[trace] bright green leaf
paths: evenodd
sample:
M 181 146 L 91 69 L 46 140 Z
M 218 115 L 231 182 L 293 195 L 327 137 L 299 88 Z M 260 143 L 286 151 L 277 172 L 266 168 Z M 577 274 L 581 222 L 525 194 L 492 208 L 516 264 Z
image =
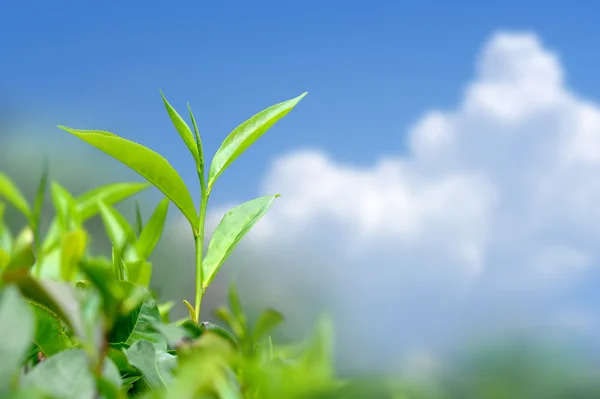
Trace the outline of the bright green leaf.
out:
M 40 363 L 24 376 L 22 384 L 26 387 L 36 387 L 48 394 L 58 398 L 71 399 L 93 399 L 95 396 L 95 382 L 86 353 L 81 349 L 72 348 L 61 352 L 51 357 Z
M 101 202 L 108 206 L 113 205 L 134 195 L 144 190 L 151 185 L 147 182 L 140 183 L 136 182 L 123 182 L 119 183 L 112 183 L 95 188 L 87 192 L 76 198 L 77 209 L 80 214 L 83 222 L 96 215 L 99 211 L 98 204 Z
M 7 267 L 9 270 L 24 269 L 29 270 L 35 262 L 34 249 L 34 235 L 30 227 L 27 225 L 15 239 L 10 257 L 10 261 Z
M 71 230 L 73 223 L 75 226 L 79 225 L 80 219 L 76 210 L 75 204 L 75 200 L 69 191 L 68 191 L 57 182 L 52 182 L 51 189 L 51 194 L 54 206 L 56 211 L 59 224 L 63 232 Z
M 124 262 L 128 280 L 135 284 L 143 287 L 148 288 L 150 284 L 152 273 L 152 263 L 146 261 L 141 259 L 134 261 L 128 261 Z
M 119 253 L 122 254 L 122 252 L 128 244 L 134 240 L 135 236 L 133 229 L 124 216 L 113 207 L 100 203 L 99 206 L 100 212 L 107 234 Z
M 168 211 L 169 202 L 167 198 L 164 198 L 158 205 L 142 231 L 136 244 L 136 247 L 138 251 L 138 255 L 143 259 L 148 259 L 148 258 L 154 249 L 162 234 Z
M 197 323 L 197 321 L 194 308 L 193 305 L 186 300 L 183 300 L 184 305 L 185 305 L 188 310 L 191 320 L 195 323 Z
M 204 163 L 205 165 L 204 159 L 202 143 L 199 131 L 194 115 L 188 102 L 188 109 L 194 130 L 195 137 L 197 146 L 197 150 L 199 155 L 200 162 L 197 166 L 198 174 L 202 182 L 204 182 Z
M 0 301 L 0 394 L 8 388 L 30 345 L 34 334 L 34 317 L 31 310 L 22 299 L 17 289 L 12 286 L 8 286 L 1 292 Z
M 259 219 L 264 215 L 278 195 L 260 197 L 237 206 L 227 212 L 215 230 L 211 238 L 206 255 L 202 263 L 204 280 L 203 285 L 204 288 L 208 287 L 227 258 L 242 238 Z
M 190 128 L 187 124 L 176 111 L 167 100 L 161 90 L 162 99 L 170 118 L 173 124 L 194 158 L 196 164 L 200 166 L 201 161 L 197 145 L 195 141 L 194 136 Z
M 4 197 L 9 202 L 24 215 L 30 220 L 31 214 L 31 210 L 29 205 L 27 201 L 22 193 L 9 177 L 4 173 L 0 171 L 0 197 Z
M 78 267 L 79 261 L 83 258 L 87 246 L 88 236 L 85 230 L 81 229 L 77 229 L 66 233 L 62 236 L 61 251 L 61 268 L 60 266 L 62 280 L 69 281 L 74 279 L 78 271 Z
M 255 115 L 237 127 L 224 141 L 213 158 L 209 171 L 207 191 L 210 192 L 216 180 L 227 167 L 281 118 L 291 111 L 297 104 L 307 93 L 304 93 L 296 98 L 277 104 L 266 109 Z
M 172 373 L 177 365 L 177 357 L 169 354 L 164 350 L 156 350 L 155 346 L 150 342 L 142 339 L 136 342 L 129 348 L 124 351 L 130 364 L 137 368 L 143 375 L 149 386 L 156 390 L 165 388 L 172 379 Z
M 139 144 L 122 138 L 108 132 L 93 130 L 80 130 L 72 129 L 62 126 L 58 126 L 63 129 L 125 164 L 152 183 L 166 195 L 181 211 L 188 220 L 194 230 L 198 227 L 198 218 L 192 198 L 183 180 L 165 158 L 155 152 Z
M 176 303 L 172 301 L 169 301 L 158 305 L 159 312 L 163 323 L 169 323 L 169 315 L 170 311 Z
M 47 164 L 45 164 L 43 173 L 37 188 L 33 211 L 32 214 L 30 223 L 36 237 L 36 245 L 40 246 L 41 244 L 39 234 L 40 234 L 39 227 L 42 211 L 44 203 L 47 184 L 48 178 L 48 169 Z
M 257 321 L 253 329 L 253 340 L 256 341 L 260 340 L 263 336 L 265 334 L 275 327 L 281 323 L 284 319 L 283 315 L 279 312 L 273 309 L 267 309 L 262 312 Z

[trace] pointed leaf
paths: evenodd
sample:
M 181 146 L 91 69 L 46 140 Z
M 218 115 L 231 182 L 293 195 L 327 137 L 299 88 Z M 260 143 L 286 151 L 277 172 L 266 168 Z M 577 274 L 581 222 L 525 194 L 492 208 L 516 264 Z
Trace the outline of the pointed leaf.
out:
M 228 295 L 229 304 L 231 308 L 233 314 L 236 318 L 242 322 L 246 321 L 243 312 L 241 302 L 235 284 L 231 283 L 229 288 Z
M 34 249 L 34 235 L 30 227 L 25 227 L 15 239 L 10 257 L 10 261 L 7 267 L 8 270 L 13 270 L 22 269 L 29 270 L 35 262 Z
M 170 118 L 173 124 L 194 158 L 196 164 L 198 165 L 201 163 L 200 158 L 198 151 L 197 145 L 191 130 L 187 124 L 176 111 L 167 100 L 161 90 L 162 99 Z
M 253 337 L 254 341 L 260 340 L 263 336 L 266 333 L 281 323 L 284 319 L 283 315 L 279 312 L 273 309 L 267 309 L 262 312 L 257 321 L 254 327 L 253 332 Z
M 167 197 L 160 202 L 141 233 L 137 242 L 136 247 L 138 251 L 138 255 L 143 259 L 148 259 L 148 258 L 154 249 L 162 234 L 168 211 L 169 202 Z
M 45 164 L 43 173 L 38 186 L 34 203 L 34 207 L 30 223 L 36 237 L 36 244 L 39 248 L 41 245 L 39 234 L 40 235 L 39 227 L 41 216 L 42 210 L 44 203 L 48 177 L 48 168 Z
M 127 280 L 135 284 L 145 288 L 148 288 L 150 284 L 152 272 L 152 264 L 142 259 L 134 261 L 125 261 L 125 268 L 127 272 Z
M 226 168 L 261 136 L 280 119 L 290 112 L 307 93 L 305 93 L 295 98 L 270 107 L 255 115 L 237 127 L 224 141 L 216 153 L 212 160 L 209 172 L 207 191 L 211 191 L 215 181 Z
M 95 188 L 76 198 L 77 209 L 80 214 L 83 222 L 84 221 L 96 215 L 99 211 L 98 205 L 100 201 L 109 206 L 113 205 L 138 193 L 148 188 L 151 184 L 146 182 L 140 183 L 112 183 Z
M 260 218 L 264 215 L 278 195 L 260 197 L 241 204 L 227 212 L 215 230 L 211 238 L 206 255 L 202 262 L 204 282 L 202 287 L 206 288 L 212 282 L 220 268 L 241 239 Z
M 13 244 L 13 238 L 8 228 L 4 223 L 4 219 L 5 205 L 3 202 L 0 202 L 0 249 L 4 249 L 7 253 L 11 252 Z
M 152 183 L 168 197 L 181 211 L 190 223 L 193 229 L 197 230 L 198 218 L 192 198 L 183 180 L 167 160 L 157 153 L 137 143 L 127 140 L 108 132 L 93 130 L 80 130 L 72 129 L 62 126 L 58 126 L 63 129 L 125 164 Z
M 140 235 L 143 228 L 143 219 L 141 213 L 140 206 L 139 208 L 139 203 L 136 199 L 135 204 L 136 223 L 135 228 L 136 226 L 136 235 L 138 236 Z
M 0 303 L 0 394 L 8 388 L 15 373 L 23 360 L 26 353 L 31 343 L 34 333 L 34 317 L 31 310 L 22 299 L 17 288 L 10 286 L 1 291 Z
M 52 182 L 51 189 L 51 194 L 53 202 L 57 215 L 59 225 L 63 232 L 68 231 L 75 225 L 79 225 L 80 219 L 76 210 L 75 204 L 75 200 L 71 193 L 58 183 L 56 182 Z
M 66 281 L 71 281 L 76 277 L 78 270 L 78 265 L 85 253 L 88 240 L 88 236 L 84 229 L 79 229 L 65 233 L 62 238 L 61 251 L 61 278 Z
M 5 198 L 17 209 L 24 215 L 29 219 L 31 218 L 31 210 L 29 205 L 27 201 L 22 193 L 9 177 L 4 173 L 0 172 L 0 196 Z
M 188 102 L 188 109 L 194 130 L 195 137 L 200 161 L 197 166 L 198 173 L 203 183 L 204 179 L 204 163 L 205 165 L 204 159 L 202 143 L 199 131 L 194 115 Z
M 197 323 L 197 320 L 195 315 L 195 311 L 193 305 L 186 300 L 183 300 L 183 302 L 187 308 L 190 316 L 190 319 L 195 323 Z
M 99 206 L 100 212 L 107 234 L 119 253 L 122 254 L 122 252 L 128 244 L 134 240 L 135 236 L 133 229 L 124 216 L 113 207 L 100 203 Z
M 135 342 L 132 346 L 124 351 L 130 364 L 137 368 L 143 375 L 150 387 L 156 390 L 165 388 L 173 378 L 172 374 L 177 365 L 177 357 L 170 354 L 163 350 L 156 350 L 155 346 L 150 342 L 145 340 L 140 340 Z
M 159 312 L 161 316 L 163 323 L 169 323 L 169 315 L 170 311 L 176 303 L 172 301 L 168 301 L 159 305 L 158 306 Z
M 28 387 L 35 387 L 42 390 L 45 393 L 54 397 L 67 399 L 71 398 L 76 399 L 93 399 L 95 396 L 95 382 L 86 353 L 81 349 L 72 348 L 61 352 L 47 359 L 39 364 L 23 377 L 23 386 Z

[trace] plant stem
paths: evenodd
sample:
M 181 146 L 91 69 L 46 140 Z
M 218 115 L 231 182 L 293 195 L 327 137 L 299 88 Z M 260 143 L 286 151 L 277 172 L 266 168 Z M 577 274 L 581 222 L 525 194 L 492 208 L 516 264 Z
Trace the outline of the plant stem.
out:
M 196 258 L 196 295 L 194 308 L 196 321 L 200 324 L 200 317 L 202 301 L 205 291 L 205 287 L 203 287 L 203 279 L 204 279 L 202 266 L 205 222 L 208 199 L 208 195 L 204 188 L 203 179 L 201 179 L 201 201 L 199 217 L 198 233 L 194 235 L 195 240 Z

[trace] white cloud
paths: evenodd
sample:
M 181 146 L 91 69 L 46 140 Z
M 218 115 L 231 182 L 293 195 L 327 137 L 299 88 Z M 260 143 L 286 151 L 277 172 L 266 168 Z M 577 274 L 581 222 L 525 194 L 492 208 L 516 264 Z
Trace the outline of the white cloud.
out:
M 285 265 L 291 288 L 301 279 L 309 280 L 317 272 L 337 310 L 348 310 L 347 326 L 357 323 L 355 315 L 365 316 L 370 329 L 358 328 L 357 335 L 368 333 L 376 340 L 399 337 L 398 327 L 406 344 L 427 345 L 429 339 L 448 329 L 466 330 L 469 325 L 528 319 L 549 298 L 568 294 L 583 277 L 594 276 L 600 248 L 600 106 L 583 99 L 565 85 L 563 71 L 557 55 L 544 48 L 535 34 L 498 33 L 488 42 L 479 57 L 475 77 L 466 88 L 461 101 L 454 110 L 432 110 L 415 123 L 407 134 L 408 155 L 384 159 L 369 167 L 355 167 L 341 163 L 319 150 L 301 150 L 277 158 L 264 181 L 263 192 L 283 195 L 251 234 L 251 243 Z

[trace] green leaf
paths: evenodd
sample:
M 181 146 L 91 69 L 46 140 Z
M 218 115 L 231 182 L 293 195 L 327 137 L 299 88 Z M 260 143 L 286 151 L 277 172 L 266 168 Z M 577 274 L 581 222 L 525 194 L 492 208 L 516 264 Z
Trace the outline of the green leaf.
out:
M 11 383 L 17 369 L 21 364 L 34 336 L 34 317 L 30 308 L 24 303 L 18 290 L 12 286 L 8 286 L 1 292 L 0 301 L 0 394 L 8 388 Z
M 35 279 L 29 274 L 20 270 L 11 273 L 5 272 L 2 277 L 4 283 L 13 283 L 18 286 L 23 296 L 36 302 L 46 307 L 56 314 L 81 338 L 85 338 L 85 332 L 78 299 L 75 293 L 75 288 L 66 283 L 46 280 L 46 281 Z
M 245 322 L 245 317 L 239 297 L 235 284 L 231 283 L 229 288 L 228 295 L 229 304 L 231 308 L 233 314 L 236 318 L 242 322 Z
M 85 352 L 81 349 L 72 348 L 61 352 L 51 357 L 40 363 L 24 376 L 23 381 L 23 386 L 28 387 L 35 387 L 54 397 L 68 399 L 93 399 L 95 396 L 95 381 L 90 369 L 89 361 Z
M 127 279 L 135 284 L 143 287 L 148 288 L 150 284 L 152 272 L 152 263 L 146 261 L 141 259 L 134 261 L 125 261 L 125 268 L 127 272 Z
M 162 304 L 158 305 L 159 312 L 161 316 L 163 323 L 169 323 L 169 315 L 170 311 L 176 303 L 172 301 L 169 301 Z
M 138 255 L 143 259 L 148 259 L 158 242 L 162 234 L 168 211 L 169 200 L 165 197 L 158 205 L 142 231 L 136 244 L 136 247 L 138 251 Z
M 173 356 L 162 350 L 157 351 L 154 345 L 150 342 L 142 339 L 136 342 L 129 348 L 124 351 L 130 364 L 137 368 L 143 375 L 149 386 L 154 389 L 161 389 L 166 388 L 167 384 L 172 380 L 172 373 L 177 365 L 177 357 Z
M 140 235 L 143 228 L 143 219 L 141 213 L 140 206 L 139 208 L 139 203 L 136 199 L 135 204 L 136 223 L 135 228 L 136 226 L 136 235 L 138 236 Z
M 13 238 L 8 228 L 4 222 L 4 218 L 5 204 L 2 202 L 0 202 L 0 249 L 4 249 L 7 253 L 11 252 L 13 244 Z
M 273 309 L 267 309 L 262 312 L 255 324 L 253 331 L 253 340 L 256 341 L 260 340 L 266 333 L 284 321 L 283 315 L 279 312 Z
M 193 305 L 186 300 L 183 300 L 184 305 L 185 305 L 188 310 L 191 320 L 195 323 L 197 323 L 197 321 L 194 308 Z
M 88 238 L 87 233 L 82 229 L 76 229 L 76 230 L 65 233 L 62 238 L 61 253 L 61 268 L 60 266 L 61 274 L 61 278 L 66 281 L 71 281 L 76 277 L 78 270 L 78 264 L 85 254 Z
M 48 176 L 48 169 L 47 164 L 45 164 L 43 173 L 38 186 L 34 203 L 34 207 L 31 218 L 30 223 L 35 235 L 36 239 L 36 244 L 39 248 L 41 247 L 40 236 L 40 231 L 39 226 L 43 207 L 44 203 L 47 184 Z
M 242 238 L 259 219 L 264 215 L 278 195 L 260 197 L 243 203 L 228 211 L 223 218 L 215 230 L 211 238 L 206 255 L 202 263 L 204 280 L 203 285 L 204 288 L 208 287 L 227 258 Z
M 167 100 L 161 90 L 161 96 L 170 118 L 172 122 L 176 129 L 188 148 L 190 152 L 193 156 L 196 164 L 199 165 L 202 163 L 198 150 L 198 148 L 191 130 L 187 124 L 170 104 Z
M 57 215 L 59 224 L 63 232 L 71 230 L 72 224 L 79 225 L 80 219 L 76 210 L 75 200 L 69 192 L 57 182 L 52 182 L 51 191 L 52 198 Z
M 0 172 L 0 197 L 4 197 L 29 220 L 31 217 L 31 210 L 29 205 L 22 193 L 18 188 L 12 181 L 5 173 Z
M 76 199 L 77 205 L 77 209 L 80 214 L 83 221 L 84 221 L 96 215 L 100 211 L 98 206 L 101 201 L 106 205 L 113 205 L 138 193 L 148 188 L 152 184 L 145 182 L 141 183 L 137 182 L 123 182 L 119 183 L 112 183 L 95 188 L 83 194 Z
M 270 107 L 255 115 L 237 127 L 224 141 L 213 158 L 209 171 L 207 191 L 210 192 L 216 180 L 225 169 L 272 126 L 280 119 L 290 112 L 307 93 L 305 93 L 295 98 Z
M 6 268 L 11 270 L 24 269 L 29 270 L 35 262 L 34 249 L 34 234 L 30 227 L 25 227 L 16 238 L 13 244 L 13 248 L 10 257 L 10 262 Z
M 101 216 L 108 236 L 113 244 L 116 248 L 119 254 L 122 254 L 126 246 L 134 240 L 135 236 L 133 229 L 124 216 L 113 207 L 100 203 L 99 206 Z
M 58 316 L 53 312 L 41 305 L 33 302 L 29 302 L 31 308 L 34 312 L 36 320 L 36 329 L 33 341 L 39 351 L 41 351 L 47 358 L 59 352 L 70 348 L 72 344 Z
M 80 130 L 72 129 L 62 126 L 58 126 L 104 152 L 128 166 L 149 181 L 165 194 L 181 211 L 191 224 L 195 232 L 198 224 L 198 218 L 192 198 L 183 180 L 165 158 L 153 151 L 139 144 L 122 138 L 108 132 L 93 130 Z
M 110 342 L 119 346 L 130 346 L 135 342 L 143 339 L 153 343 L 159 349 L 166 350 L 166 341 L 163 336 L 153 328 L 153 325 L 161 322 L 161 317 L 156 302 L 150 295 L 146 295 L 143 302 L 129 313 L 121 317 L 117 321 L 110 337 Z
M 194 130 L 197 147 L 198 152 L 200 161 L 197 165 L 198 174 L 200 178 L 202 183 L 204 182 L 204 158 L 202 144 L 198 127 L 194 115 L 188 102 L 188 109 Z

